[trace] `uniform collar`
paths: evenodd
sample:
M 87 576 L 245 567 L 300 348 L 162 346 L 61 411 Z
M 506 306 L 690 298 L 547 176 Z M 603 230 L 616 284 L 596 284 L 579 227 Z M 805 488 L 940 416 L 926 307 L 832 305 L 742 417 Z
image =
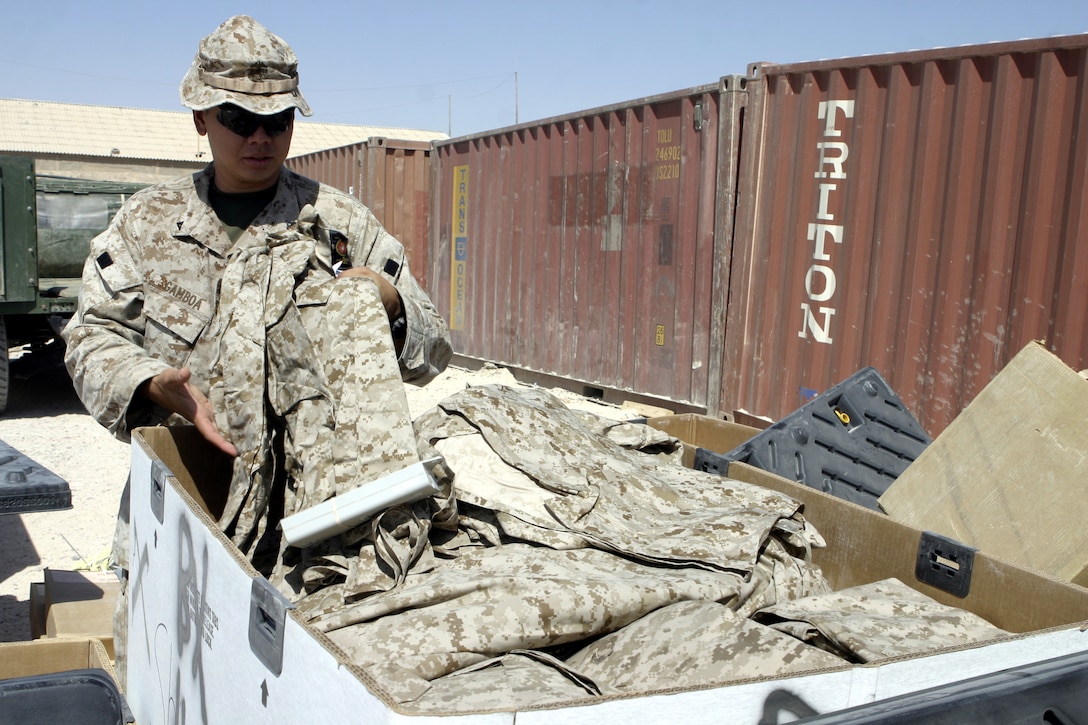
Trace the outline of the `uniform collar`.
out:
M 222 224 L 209 203 L 209 193 L 214 175 L 213 166 L 210 164 L 202 170 L 192 175 L 193 193 L 189 195 L 186 209 L 177 221 L 174 236 L 180 238 L 188 238 L 204 246 L 219 256 L 226 257 L 233 246 Z M 298 175 L 284 167 L 280 175 L 275 196 L 269 204 L 252 222 L 251 227 L 281 225 L 285 227 L 297 223 L 302 206 L 299 197 L 301 190 Z

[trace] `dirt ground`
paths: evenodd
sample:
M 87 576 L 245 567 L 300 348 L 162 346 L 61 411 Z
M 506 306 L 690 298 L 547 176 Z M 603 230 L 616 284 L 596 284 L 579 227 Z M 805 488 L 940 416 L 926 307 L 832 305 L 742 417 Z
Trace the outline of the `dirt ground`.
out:
M 70 484 L 73 507 L 67 510 L 0 516 L 0 642 L 30 640 L 29 595 L 31 583 L 43 581 L 43 569 L 102 569 L 109 553 L 120 494 L 126 479 L 130 461 L 128 444 L 116 440 L 87 414 L 74 392 L 57 350 L 47 350 L 12 359 L 9 401 L 6 412 L 0 416 L 0 439 Z M 467 385 L 493 383 L 520 386 L 508 369 L 491 366 L 476 370 L 453 366 L 425 387 L 405 386 L 413 418 Z M 588 410 L 616 420 L 637 417 L 631 411 L 559 388 L 549 389 L 571 408 Z

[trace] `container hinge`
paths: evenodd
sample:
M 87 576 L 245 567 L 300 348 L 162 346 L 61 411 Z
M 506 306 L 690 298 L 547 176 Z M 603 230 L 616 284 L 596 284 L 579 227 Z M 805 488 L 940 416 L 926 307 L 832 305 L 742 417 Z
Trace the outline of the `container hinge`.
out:
M 167 484 L 167 479 L 173 476 L 172 472 L 159 460 L 152 460 L 151 467 L 150 507 L 160 525 L 164 522 L 164 509 L 165 491 Z
M 251 650 L 272 674 L 278 676 L 282 671 L 284 634 L 288 609 L 295 607 L 264 578 L 257 576 L 251 582 L 251 603 L 249 623 L 249 639 Z
M 933 532 L 925 531 L 921 536 L 917 557 L 915 575 L 918 580 L 931 585 L 960 598 L 966 597 L 970 589 L 974 555 L 977 549 Z

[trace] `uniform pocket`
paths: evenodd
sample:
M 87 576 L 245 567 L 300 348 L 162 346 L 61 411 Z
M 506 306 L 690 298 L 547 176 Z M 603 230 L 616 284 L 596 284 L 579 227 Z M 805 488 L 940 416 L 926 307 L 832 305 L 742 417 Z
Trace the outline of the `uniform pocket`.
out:
M 149 284 L 145 289 L 145 302 L 144 311 L 147 318 L 158 328 L 168 332 L 191 347 L 208 325 L 210 314 L 204 314 L 203 310 L 211 310 L 211 303 L 190 292 L 179 288 L 169 291 L 160 290 L 158 285 Z

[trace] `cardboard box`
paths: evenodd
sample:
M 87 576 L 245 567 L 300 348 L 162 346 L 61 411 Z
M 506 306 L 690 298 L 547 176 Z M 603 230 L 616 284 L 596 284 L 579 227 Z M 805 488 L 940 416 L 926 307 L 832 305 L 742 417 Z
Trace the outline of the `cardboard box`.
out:
M 304 625 L 213 524 L 230 470 L 191 429 L 141 429 L 134 434 L 131 496 L 133 569 L 131 573 L 127 697 L 138 722 L 163 722 L 180 707 L 201 712 L 212 722 L 337 722 L 410 723 L 439 721 L 439 717 L 415 715 L 395 707 L 383 689 L 352 666 L 328 639 Z M 732 682 L 710 689 L 674 689 L 627 697 L 582 699 L 551 708 L 442 716 L 441 723 L 532 724 L 681 721 L 689 724 L 728 721 L 737 724 L 767 722 L 768 713 L 789 712 L 797 717 L 840 709 L 1088 649 L 1088 590 L 1007 564 L 983 553 L 975 554 L 967 595 L 959 598 L 914 579 L 923 533 L 880 514 L 739 463 L 732 475 L 791 494 L 805 503 L 806 514 L 830 543 L 816 558 L 833 586 L 840 588 L 894 576 L 945 603 L 965 608 L 1018 635 L 972 647 L 937 649 L 934 654 L 864 666 L 845 666 L 786 678 Z M 696 420 L 696 431 L 714 430 L 718 426 Z
M 646 419 L 648 424 L 677 438 L 684 444 L 682 463 L 689 468 L 693 466 L 696 448 L 703 448 L 719 453 L 727 453 L 761 432 L 759 428 L 697 414 L 678 414 L 680 415 L 659 416 Z
M 79 669 L 95 668 L 105 670 L 116 683 L 117 679 L 115 670 L 102 642 L 93 638 L 74 638 L 44 639 L 25 642 L 0 643 L 0 679 L 34 676 Z
M 1084 534 L 1084 523 L 1088 516 L 1088 499 L 1083 488 L 1088 476 L 1088 382 L 1038 343 L 1031 343 L 1019 352 L 935 441 L 910 465 L 878 500 L 885 511 L 897 520 L 919 528 L 936 531 L 1002 559 L 1079 584 L 1088 585 L 1088 538 Z
M 114 572 L 99 572 L 46 569 L 42 586 L 44 602 L 44 636 L 52 638 L 71 637 L 90 637 L 100 640 L 113 658 L 113 621 L 117 598 L 120 591 L 120 583 Z
M 1 699 L 7 707 L 0 706 L 0 720 L 25 723 L 72 722 L 113 724 L 135 722 L 118 683 L 115 669 L 103 643 L 97 639 L 72 637 L 59 639 L 42 639 L 26 642 L 0 643 L 0 681 L 34 677 L 29 686 L 24 682 L 5 682 Z

